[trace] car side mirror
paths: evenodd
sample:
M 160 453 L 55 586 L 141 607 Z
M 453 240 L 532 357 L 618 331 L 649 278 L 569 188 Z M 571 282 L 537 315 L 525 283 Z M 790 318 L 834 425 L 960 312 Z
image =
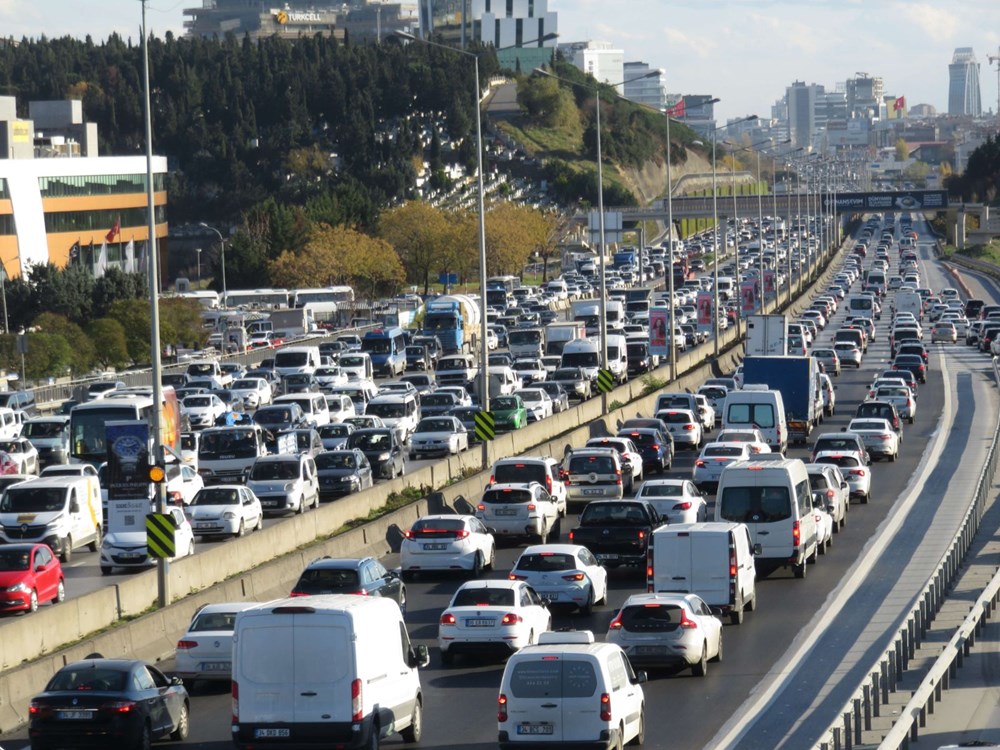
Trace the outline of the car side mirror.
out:
M 421 645 L 411 646 L 411 652 L 408 664 L 411 668 L 426 667 L 430 662 L 428 648 L 426 645 L 420 644 Z
M 648 682 L 648 676 L 646 671 L 637 671 L 634 679 L 632 684 L 640 684 Z
M 757 556 L 761 555 L 763 552 L 763 546 L 759 543 L 755 543 L 752 550 L 754 555 Z
M 182 678 L 178 676 L 172 676 L 170 679 L 170 684 L 176 686 L 183 686 L 184 682 Z
M 36 565 L 35 570 L 37 572 L 41 572 L 45 570 L 47 566 L 43 563 L 40 564 Z

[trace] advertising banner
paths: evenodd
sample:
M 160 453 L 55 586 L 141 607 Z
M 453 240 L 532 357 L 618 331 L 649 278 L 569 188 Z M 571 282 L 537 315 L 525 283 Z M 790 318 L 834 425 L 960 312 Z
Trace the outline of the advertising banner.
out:
M 649 313 L 649 347 L 651 355 L 669 356 L 669 339 L 668 335 L 670 318 L 670 310 L 666 307 L 652 307 Z
M 148 423 L 137 421 L 112 421 L 105 424 L 105 433 L 107 449 L 107 487 L 109 500 L 128 499 L 143 499 L 148 501 L 150 494 L 148 473 L 149 463 L 149 444 L 150 436 Z
M 108 501 L 108 533 L 126 532 L 131 531 L 144 532 L 146 514 L 150 512 L 151 505 L 150 499 L 120 499 Z
M 916 190 L 914 191 L 858 193 L 836 193 L 835 202 L 837 212 L 900 211 L 916 211 L 946 209 L 948 205 L 947 191 L 938 190 Z M 831 199 L 827 198 L 823 202 L 828 205 Z
M 697 321 L 699 329 L 703 331 L 708 331 L 713 330 L 712 316 L 713 304 L 713 293 L 708 291 L 700 291 L 697 295 L 696 306 L 697 304 Z
M 764 298 L 768 301 L 773 301 L 776 297 L 776 270 L 766 269 L 764 272 Z
M 755 312 L 757 301 L 757 284 L 755 280 L 747 280 L 740 283 L 740 301 L 741 299 L 740 311 L 744 316 L 751 315 Z

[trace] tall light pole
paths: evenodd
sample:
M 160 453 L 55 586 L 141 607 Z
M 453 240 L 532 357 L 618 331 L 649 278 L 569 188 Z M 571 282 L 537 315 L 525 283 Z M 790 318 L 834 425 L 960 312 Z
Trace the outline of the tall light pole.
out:
M 603 198 L 603 156 L 601 142 L 601 112 L 600 83 L 595 81 L 594 85 L 563 78 L 543 68 L 536 68 L 534 73 L 552 78 L 567 84 L 584 88 L 592 92 L 595 97 L 595 116 L 598 188 L 599 236 L 600 251 L 599 260 L 600 283 L 599 288 L 599 326 L 600 334 L 601 366 L 606 369 L 608 365 L 607 346 L 607 318 L 606 311 L 607 301 L 606 278 L 606 244 L 605 221 Z M 615 88 L 634 81 L 660 76 L 659 71 L 650 71 L 645 74 L 614 84 L 605 84 Z M 602 411 L 607 412 L 607 395 L 602 392 Z
M 146 0 L 140 0 L 142 11 L 142 31 L 146 174 L 148 238 L 149 247 L 148 260 L 148 274 L 150 313 L 150 334 L 152 394 L 153 406 L 150 426 L 153 438 L 152 461 L 159 466 L 165 466 L 166 457 L 162 439 L 162 410 L 163 396 L 161 380 L 162 372 L 158 300 L 159 281 L 158 276 L 158 252 L 155 230 L 154 191 L 152 164 L 152 134 L 148 39 L 146 23 Z M 157 569 L 159 607 L 166 607 L 169 603 L 169 564 L 166 558 L 158 558 Z M 167 513 L 165 482 L 155 482 L 157 513 Z
M 670 303 L 669 310 L 669 330 L 667 340 L 669 344 L 670 378 L 675 381 L 677 376 L 676 367 L 676 347 L 674 339 L 675 321 L 674 254 L 673 233 L 672 196 L 671 159 L 671 148 L 670 125 L 671 119 L 669 111 L 666 116 L 667 132 L 667 144 L 666 149 L 668 236 L 669 258 L 668 281 L 668 291 Z
M 222 305 L 223 309 L 227 308 L 226 264 L 225 259 L 225 239 L 220 230 L 204 222 L 200 222 L 199 226 L 213 232 L 218 236 L 220 243 L 221 269 L 222 273 L 222 290 L 223 294 Z M 199 263 L 199 274 L 200 272 L 200 261 Z

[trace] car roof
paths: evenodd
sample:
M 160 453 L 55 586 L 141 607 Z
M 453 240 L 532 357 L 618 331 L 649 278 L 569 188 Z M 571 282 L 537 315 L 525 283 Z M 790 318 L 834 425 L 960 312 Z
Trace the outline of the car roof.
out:
M 350 558 L 336 558 L 324 557 L 314 560 L 308 564 L 306 569 L 352 569 L 373 558 L 369 557 Z

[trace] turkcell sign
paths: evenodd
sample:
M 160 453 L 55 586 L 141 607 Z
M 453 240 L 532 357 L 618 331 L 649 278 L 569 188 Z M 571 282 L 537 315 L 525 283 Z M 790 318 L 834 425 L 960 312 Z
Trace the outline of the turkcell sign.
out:
M 948 196 L 946 191 L 935 190 L 917 191 L 850 193 L 839 193 L 835 195 L 836 211 L 842 213 L 875 211 L 884 212 L 941 210 L 948 207 Z

